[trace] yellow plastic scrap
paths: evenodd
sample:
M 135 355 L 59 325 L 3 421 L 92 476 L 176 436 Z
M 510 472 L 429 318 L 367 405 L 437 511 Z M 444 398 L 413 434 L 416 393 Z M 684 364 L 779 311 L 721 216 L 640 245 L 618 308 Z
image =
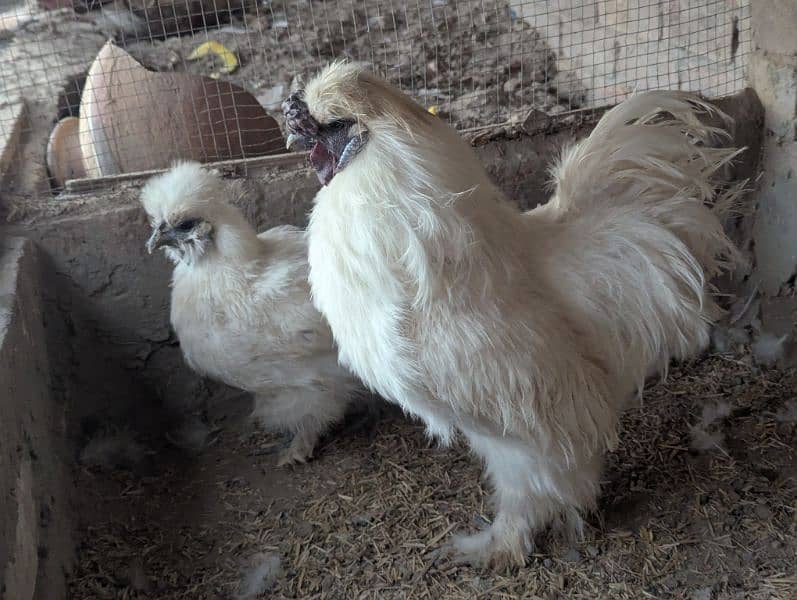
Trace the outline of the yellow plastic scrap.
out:
M 428 108 L 428 112 L 436 116 L 438 115 L 438 110 L 437 106 L 433 105 Z
M 197 60 L 211 53 L 218 58 L 221 64 L 218 72 L 228 74 L 236 70 L 239 65 L 238 59 L 235 54 L 219 42 L 213 41 L 209 41 L 202 44 L 192 51 L 187 60 L 192 61 Z M 219 73 L 212 73 L 210 76 L 215 79 L 219 77 Z

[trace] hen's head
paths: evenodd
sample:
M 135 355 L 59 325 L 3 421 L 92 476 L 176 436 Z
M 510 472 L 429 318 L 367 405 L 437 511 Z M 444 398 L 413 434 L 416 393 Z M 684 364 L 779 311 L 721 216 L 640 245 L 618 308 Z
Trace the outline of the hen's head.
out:
M 219 249 L 224 254 L 229 254 L 244 242 L 247 225 L 239 211 L 224 200 L 225 190 L 222 182 L 217 175 L 206 170 L 197 162 L 185 162 L 177 164 L 167 172 L 150 179 L 142 189 L 140 199 L 153 230 L 146 244 L 147 250 L 151 253 L 162 246 L 173 263 L 182 262 L 190 265 L 195 264 L 213 248 Z
M 349 165 L 366 147 L 370 138 L 379 134 L 384 127 L 400 127 L 409 132 L 435 118 L 399 90 L 368 72 L 362 64 L 337 62 L 329 65 L 310 81 L 305 89 L 293 93 L 282 105 L 286 121 L 288 149 L 311 149 L 310 161 L 323 185 L 328 185 L 334 177 Z

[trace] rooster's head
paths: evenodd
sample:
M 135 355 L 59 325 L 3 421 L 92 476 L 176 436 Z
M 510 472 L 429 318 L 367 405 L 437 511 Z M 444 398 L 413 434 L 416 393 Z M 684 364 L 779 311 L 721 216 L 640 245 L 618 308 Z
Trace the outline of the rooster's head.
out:
M 390 128 L 398 126 L 406 131 L 415 129 L 433 117 L 398 89 L 368 72 L 363 65 L 355 63 L 335 62 L 328 66 L 310 81 L 306 87 L 293 93 L 282 104 L 286 122 L 288 150 L 310 149 L 310 162 L 323 185 L 327 185 L 361 153 L 371 139 Z

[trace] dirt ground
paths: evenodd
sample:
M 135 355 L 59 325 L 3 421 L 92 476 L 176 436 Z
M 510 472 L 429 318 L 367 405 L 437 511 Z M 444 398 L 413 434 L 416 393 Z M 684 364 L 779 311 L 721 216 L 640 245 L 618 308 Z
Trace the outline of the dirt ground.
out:
M 583 542 L 573 545 L 546 531 L 538 540 L 538 551 L 525 568 L 498 573 L 447 564 L 437 553 L 451 532 L 482 527 L 491 517 L 487 493 L 479 480 L 480 468 L 464 447 L 438 448 L 429 444 L 420 426 L 393 413 L 382 418 L 375 431 L 333 432 L 308 465 L 278 470 L 268 449 L 278 438 L 251 430 L 239 420 L 246 409 L 245 399 L 230 400 L 213 416 L 212 443 L 197 455 L 167 447 L 159 440 L 138 439 L 132 469 L 82 468 L 77 479 L 82 498 L 79 556 L 71 580 L 72 598 L 202 599 L 231 598 L 602 598 L 795 598 L 797 576 L 797 373 L 758 369 L 730 355 L 718 355 L 673 371 L 668 381 L 647 389 L 642 406 L 627 413 L 620 448 L 609 457 L 599 509 Z

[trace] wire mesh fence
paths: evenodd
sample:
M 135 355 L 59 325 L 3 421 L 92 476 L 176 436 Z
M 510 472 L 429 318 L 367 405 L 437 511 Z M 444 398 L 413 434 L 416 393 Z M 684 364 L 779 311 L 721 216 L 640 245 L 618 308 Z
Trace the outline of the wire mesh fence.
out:
M 279 104 L 292 88 L 335 57 L 367 62 L 375 72 L 400 86 L 431 111 L 462 129 L 520 121 L 533 109 L 551 114 L 618 103 L 636 89 L 664 88 L 697 91 L 714 98 L 742 89 L 750 43 L 749 0 L 298 0 L 27 0 L 0 7 L 0 172 L 6 169 L 5 190 L 23 196 L 50 195 L 70 179 L 99 177 L 165 167 L 176 157 L 208 162 L 283 153 Z

